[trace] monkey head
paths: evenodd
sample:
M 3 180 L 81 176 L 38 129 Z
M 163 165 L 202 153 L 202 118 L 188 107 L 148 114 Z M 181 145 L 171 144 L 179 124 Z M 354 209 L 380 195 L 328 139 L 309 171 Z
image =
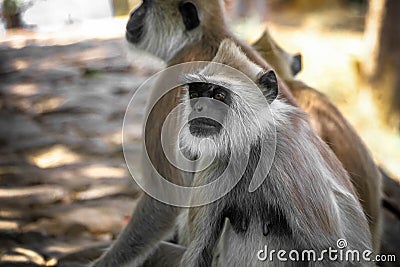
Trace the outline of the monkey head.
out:
M 250 61 L 231 39 L 226 39 L 222 43 L 213 61 L 197 73 L 186 75 L 186 83 L 184 87 L 187 92 L 183 100 L 185 107 L 184 125 L 181 132 L 181 147 L 191 155 L 195 157 L 203 153 L 225 155 L 235 149 L 241 150 L 245 145 L 249 146 L 272 131 L 274 120 L 269 106 L 278 106 L 281 100 L 276 100 L 278 95 L 278 83 L 277 78 L 273 70 L 265 71 Z
M 260 54 L 275 70 L 279 75 L 280 78 L 284 80 L 292 80 L 302 69 L 302 55 L 300 54 L 293 55 L 289 53 L 282 49 L 272 37 L 267 29 L 266 29 L 261 37 L 258 41 L 253 44 L 253 46 Z
M 143 50 L 166 61 L 170 60 L 175 54 L 189 44 L 201 39 L 204 31 L 208 32 L 207 27 L 221 27 L 226 24 L 222 15 L 223 5 L 223 0 L 210 1 L 194 0 L 143 0 L 142 4 L 132 12 L 126 27 L 126 39 L 134 48 Z
M 216 135 L 220 133 L 224 122 L 224 118 L 226 117 L 232 101 L 231 97 L 231 93 L 228 88 L 205 82 L 195 82 L 187 84 L 190 101 L 191 110 L 188 119 L 190 133 L 194 136 L 201 137 L 206 137 Z

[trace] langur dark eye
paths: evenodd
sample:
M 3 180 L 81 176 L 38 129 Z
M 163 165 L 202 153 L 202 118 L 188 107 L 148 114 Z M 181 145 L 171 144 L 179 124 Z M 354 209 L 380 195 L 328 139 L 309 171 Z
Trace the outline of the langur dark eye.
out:
M 198 12 L 196 7 L 193 3 L 189 2 L 181 2 L 179 5 L 179 10 L 181 14 L 186 30 L 190 31 L 196 28 L 200 25 L 200 18 L 199 20 Z
M 213 97 L 215 99 L 219 101 L 223 101 L 225 99 L 225 95 L 222 93 L 215 93 Z
M 197 93 L 190 93 L 189 97 L 190 95 L 190 99 L 197 98 L 199 97 L 199 94 Z

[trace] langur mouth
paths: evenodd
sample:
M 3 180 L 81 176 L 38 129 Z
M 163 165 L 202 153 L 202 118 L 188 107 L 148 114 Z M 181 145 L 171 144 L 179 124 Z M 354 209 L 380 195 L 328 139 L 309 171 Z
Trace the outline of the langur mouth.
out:
M 208 118 L 198 118 L 191 120 L 189 123 L 189 129 L 191 134 L 197 137 L 205 137 L 215 135 L 219 133 L 222 127 L 222 125 L 216 121 Z

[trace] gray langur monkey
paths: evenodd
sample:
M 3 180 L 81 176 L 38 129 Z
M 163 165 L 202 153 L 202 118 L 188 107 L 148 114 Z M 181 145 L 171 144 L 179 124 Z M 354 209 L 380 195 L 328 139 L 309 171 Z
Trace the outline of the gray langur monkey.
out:
M 222 0 L 190 0 L 186 1 L 176 0 L 143 0 L 142 4 L 132 13 L 127 26 L 126 38 L 134 49 L 147 52 L 164 60 L 170 66 L 185 62 L 196 61 L 211 61 L 216 54 L 220 43 L 226 38 L 232 38 L 235 42 L 251 60 L 266 70 L 270 70 L 272 64 L 278 75 L 280 97 L 292 105 L 297 105 L 310 115 L 309 120 L 313 128 L 324 141 L 328 144 L 347 170 L 368 218 L 373 235 L 374 247 L 379 249 L 380 203 L 380 174 L 367 148 L 355 131 L 333 104 L 322 94 L 298 81 L 288 79 L 281 82 L 280 77 L 292 77 L 301 65 L 297 62 L 294 67 L 282 68 L 274 63 L 290 65 L 297 60 L 286 62 L 288 57 L 280 55 L 282 51 L 276 48 L 269 36 L 262 39 L 261 48 L 266 43 L 271 46 L 261 56 L 250 46 L 234 37 L 226 23 Z M 149 257 L 156 258 L 164 251 L 169 251 L 167 242 L 161 242 L 171 236 L 182 209 L 164 204 L 145 194 L 141 198 L 128 224 L 111 247 L 91 266 L 100 267 L 129 266 L 141 266 Z M 164 156 L 160 139 L 162 126 L 169 113 L 174 109 L 181 99 L 181 88 L 176 88 L 159 101 L 148 118 L 149 129 L 145 131 L 148 155 L 158 172 L 173 183 L 182 184 L 182 172 L 173 167 Z M 291 69 L 293 73 L 282 73 Z M 152 173 L 147 173 L 145 177 L 150 177 Z M 261 57 L 266 56 L 268 63 Z M 180 249 L 180 254 L 185 250 Z M 161 257 L 172 255 L 171 253 Z
M 215 55 L 222 39 L 232 35 L 226 25 L 221 1 L 200 1 L 162 0 L 144 0 L 142 4 L 132 13 L 126 28 L 126 38 L 129 43 L 136 48 L 161 58 L 170 65 L 192 61 L 207 61 L 212 59 Z M 115 242 L 101 257 L 90 265 L 96 267 L 133 266 L 140 266 L 150 257 L 162 257 L 171 256 L 171 261 L 175 261 L 172 254 L 164 255 L 163 253 L 168 244 L 162 241 L 170 238 L 173 233 L 177 219 L 182 209 L 162 203 L 145 194 L 141 198 L 128 224 Z M 180 101 L 180 88 L 175 89 L 160 99 L 149 115 L 145 132 L 148 155 L 156 169 L 162 176 L 176 184 L 183 184 L 183 173 L 172 166 L 163 154 L 161 142 L 161 128 L 166 118 L 171 111 Z M 297 57 L 287 63 L 294 64 L 293 75 L 301 70 L 301 63 L 297 62 L 301 58 Z M 285 86 L 280 84 L 281 95 L 285 95 L 288 101 L 294 102 Z M 144 166 L 145 177 L 152 177 L 152 172 L 148 173 Z M 249 53 L 253 54 L 255 58 L 260 58 L 249 49 Z M 212 14 L 212 18 L 206 18 Z M 162 248 L 158 249 L 161 243 Z M 182 53 L 177 53 L 180 49 Z
M 190 208 L 186 222 L 189 234 L 188 247 L 179 266 L 186 267 L 202 267 L 211 266 L 214 257 L 217 266 L 361 266 L 372 266 L 367 262 L 328 261 L 327 254 L 323 262 L 278 262 L 260 261 L 257 257 L 257 251 L 266 246 L 271 250 L 300 251 L 313 250 L 318 254 L 330 247 L 336 249 L 338 239 L 345 239 L 348 243 L 348 249 L 357 250 L 361 253 L 366 250 L 372 250 L 371 238 L 367 221 L 348 175 L 336 157 L 328 147 L 313 131 L 309 125 L 304 112 L 278 98 L 278 83 L 274 71 L 265 71 L 248 59 L 232 40 L 227 39 L 223 41 L 213 63 L 221 63 L 240 70 L 252 80 L 247 80 L 228 72 L 212 63 L 199 72 L 186 76 L 186 93 L 184 97 L 185 112 L 180 138 L 181 149 L 191 158 L 211 157 L 212 161 L 207 167 L 195 174 L 194 185 L 198 186 L 207 184 L 218 179 L 222 180 L 222 186 L 226 186 L 238 172 L 237 166 L 247 162 L 243 175 L 232 191 L 218 200 L 207 205 Z M 249 186 L 258 166 L 267 167 L 272 159 L 272 166 L 261 186 L 253 192 L 249 192 Z M 192 195 L 192 200 L 196 200 L 216 192 L 204 190 Z M 220 242 L 218 254 L 218 260 L 215 256 L 218 242 Z M 265 146 L 268 152 L 263 155 L 261 146 Z M 276 146 L 275 154 L 271 153 L 269 148 Z M 224 224 L 230 225 L 223 231 Z M 236 167 L 229 168 L 229 163 Z M 206 139 L 213 142 L 202 142 Z M 247 147 L 249 154 L 244 153 Z

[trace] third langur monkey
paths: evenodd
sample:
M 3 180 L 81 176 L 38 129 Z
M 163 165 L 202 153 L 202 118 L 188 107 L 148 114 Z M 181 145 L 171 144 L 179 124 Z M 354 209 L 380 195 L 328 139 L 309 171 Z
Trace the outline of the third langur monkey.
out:
M 302 82 L 294 79 L 292 68 L 302 61 L 296 61 L 292 64 L 290 56 L 278 46 L 266 30 L 263 35 L 254 45 L 257 50 L 274 68 L 289 88 L 297 103 L 310 117 L 310 122 L 314 129 L 323 140 L 329 145 L 341 162 L 349 174 L 360 200 L 364 210 L 369 220 L 370 229 L 372 234 L 374 249 L 378 252 L 380 247 L 381 224 L 380 203 L 381 205 L 381 175 L 367 148 L 354 129 L 335 106 L 330 101 L 326 96 Z M 288 62 L 293 65 L 287 65 Z
M 180 140 L 181 147 L 190 158 L 196 158 L 200 156 L 205 160 L 212 159 L 210 164 L 195 174 L 194 185 L 198 186 L 208 184 L 218 179 L 227 186 L 237 174 L 238 166 L 245 165 L 243 174 L 233 190 L 218 200 L 207 205 L 190 208 L 187 223 L 189 231 L 189 244 L 181 262 L 181 267 L 211 266 L 217 243 L 222 242 L 223 249 L 219 251 L 218 266 L 298 266 L 298 262 L 265 262 L 260 261 L 256 256 L 256 252 L 265 245 L 270 250 L 302 251 L 314 250 L 319 257 L 321 252 L 329 247 L 336 248 L 338 239 L 345 239 L 349 245 L 348 249 L 363 251 L 372 249 L 370 234 L 367 221 L 346 171 L 327 145 L 314 133 L 307 121 L 305 113 L 277 98 L 278 94 L 278 83 L 274 71 L 264 71 L 249 60 L 230 39 L 224 40 L 213 62 L 197 73 L 186 75 L 186 93 L 184 97 L 185 112 Z M 272 160 L 272 166 L 261 186 L 253 192 L 249 192 L 249 187 L 258 167 L 267 168 Z M 368 262 L 329 262 L 317 263 L 310 261 L 308 266 L 354 266 L 358 265 L 371 266 Z M 194 192 L 193 199 L 202 198 L 215 193 L 213 189 Z M 247 75 L 240 75 L 225 68 L 228 64 Z M 225 223 L 229 225 L 225 231 L 222 230 Z
M 137 49 L 144 50 L 166 61 L 169 66 L 190 61 L 210 61 L 216 54 L 219 46 L 223 39 L 232 38 L 240 47 L 249 59 L 266 70 L 272 69 L 267 62 L 249 46 L 233 36 L 226 24 L 222 1 L 213 0 L 209 1 L 197 0 L 182 1 L 178 0 L 144 0 L 141 6 L 133 12 L 127 25 L 126 39 Z M 379 246 L 379 235 L 380 175 L 367 149 L 355 132 L 328 99 L 313 89 L 293 81 L 289 89 L 283 82 L 279 84 L 280 96 L 293 106 L 297 104 L 312 115 L 310 123 L 323 140 L 328 143 L 344 144 L 340 146 L 331 146 L 333 151 L 346 168 L 361 200 L 365 212 L 369 220 L 375 247 Z M 137 267 L 152 253 L 157 249 L 157 244 L 171 234 L 175 221 L 182 210 L 159 202 L 144 194 L 127 226 L 113 245 L 93 266 L 99 267 L 132 265 Z M 163 123 L 170 112 L 179 103 L 181 90 L 178 88 L 163 97 L 152 110 L 147 122 L 152 128 L 145 131 L 147 152 L 154 166 L 165 178 L 178 184 L 182 184 L 182 173 L 171 164 L 163 155 L 160 135 Z M 297 92 L 295 101 L 290 91 Z
M 288 80 L 292 80 L 297 73 L 301 71 L 302 67 L 302 58 L 300 54 L 293 56 L 289 54 L 280 47 L 275 41 L 270 34 L 268 30 L 265 30 L 262 36 L 252 45 L 256 50 L 274 69 L 282 80 L 286 81 Z

